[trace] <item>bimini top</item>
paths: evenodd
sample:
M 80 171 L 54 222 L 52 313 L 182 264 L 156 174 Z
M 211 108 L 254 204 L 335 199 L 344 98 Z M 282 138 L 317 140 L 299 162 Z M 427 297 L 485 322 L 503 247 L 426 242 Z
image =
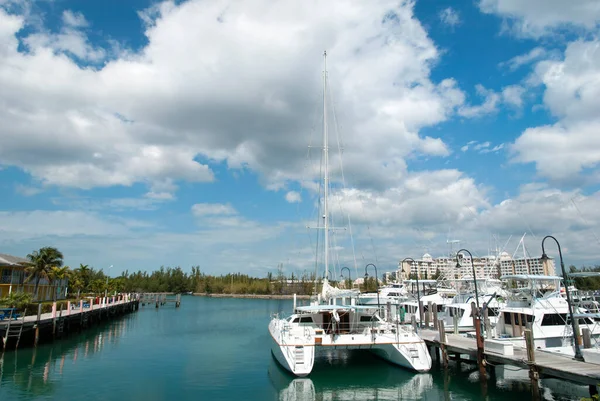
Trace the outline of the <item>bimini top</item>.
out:
M 437 280 L 424 279 L 422 280 L 420 279 L 418 280 L 419 284 L 434 284 L 438 282 Z M 411 284 L 413 283 L 417 283 L 417 280 L 411 279 L 407 279 L 409 280 L 404 280 L 403 283 L 407 283 Z
M 377 309 L 377 305 L 368 306 L 366 305 L 311 305 L 307 306 L 301 306 L 296 308 L 297 311 L 306 312 L 331 311 L 336 310 L 362 310 Z
M 537 275 L 527 274 L 524 274 L 520 275 L 505 275 L 500 277 L 501 280 L 508 280 L 513 279 L 511 280 L 540 281 L 548 281 L 561 280 L 564 278 L 557 276 Z

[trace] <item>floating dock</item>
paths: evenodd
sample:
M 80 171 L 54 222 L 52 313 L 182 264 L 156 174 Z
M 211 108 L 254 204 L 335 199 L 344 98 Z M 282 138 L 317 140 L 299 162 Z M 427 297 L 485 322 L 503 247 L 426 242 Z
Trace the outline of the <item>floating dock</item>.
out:
M 139 310 L 139 297 L 129 294 L 119 295 L 119 296 L 91 299 L 74 303 L 68 302 L 65 310 L 57 310 L 57 302 L 53 303 L 51 312 L 41 313 L 42 304 L 38 304 L 38 314 L 20 317 L 16 319 L 8 317 L 0 321 L 0 335 L 3 351 L 26 346 L 36 346 L 40 342 L 50 341 L 75 331 L 80 331 L 91 326 L 92 324 L 113 319 L 122 315 Z

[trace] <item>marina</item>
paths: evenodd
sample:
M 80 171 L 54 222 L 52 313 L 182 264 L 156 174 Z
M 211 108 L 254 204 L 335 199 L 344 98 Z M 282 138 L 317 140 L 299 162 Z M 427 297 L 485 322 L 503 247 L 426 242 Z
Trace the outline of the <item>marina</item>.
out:
M 291 375 L 269 353 L 270 337 L 265 328 L 269 321 L 269 311 L 287 312 L 293 308 L 293 300 L 277 300 L 195 297 L 183 297 L 182 307 L 156 308 L 150 305 L 116 319 L 107 321 L 61 340 L 4 353 L 0 360 L 0 396 L 1 400 L 18 401 L 100 399 L 110 400 L 131 399 L 197 399 L 199 395 L 208 399 L 261 401 L 268 400 L 375 400 L 379 401 L 415 399 L 429 401 L 448 400 L 461 401 L 485 399 L 504 401 L 531 398 L 531 384 L 527 370 L 508 365 L 496 367 L 495 377 L 488 375 L 485 397 L 473 364 L 450 359 L 446 370 L 435 358 L 430 372 L 417 374 L 387 363 L 367 350 L 347 351 L 330 349 L 316 358 L 311 375 L 301 378 Z M 588 387 L 541 376 L 540 391 L 544 400 L 578 400 L 588 396 Z

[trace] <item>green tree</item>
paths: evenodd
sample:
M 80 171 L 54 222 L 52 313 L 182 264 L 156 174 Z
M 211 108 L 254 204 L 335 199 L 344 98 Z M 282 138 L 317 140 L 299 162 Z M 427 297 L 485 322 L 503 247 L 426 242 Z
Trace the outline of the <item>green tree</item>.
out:
M 70 274 L 70 268 L 69 266 L 65 266 L 61 267 L 54 266 L 51 271 L 49 275 L 49 281 L 51 285 L 55 284 L 58 281 L 64 280 L 69 278 Z M 56 288 L 53 292 L 53 301 L 57 299 Z
M 39 281 L 44 278 L 51 280 L 51 275 L 54 267 L 61 267 L 63 264 L 63 255 L 57 248 L 51 247 L 43 247 L 38 251 L 34 251 L 26 256 L 29 260 L 29 266 L 25 268 L 28 275 L 25 282 L 30 282 L 31 280 L 35 280 L 35 286 L 34 291 L 36 300 L 38 296 Z

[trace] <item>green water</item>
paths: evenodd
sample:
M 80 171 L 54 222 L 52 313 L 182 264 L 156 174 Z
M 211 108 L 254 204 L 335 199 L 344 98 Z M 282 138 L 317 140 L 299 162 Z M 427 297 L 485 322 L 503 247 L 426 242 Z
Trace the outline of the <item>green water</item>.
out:
M 291 310 L 292 301 L 203 298 L 187 296 L 182 298 L 181 309 L 169 305 L 157 310 L 152 306 L 141 307 L 138 312 L 51 344 L 4 354 L 0 367 L 0 401 L 25 400 L 141 400 L 145 401 L 160 400 L 406 400 L 414 399 L 433 400 L 480 400 L 486 393 L 489 400 L 530 400 L 530 390 L 526 371 L 498 371 L 495 380 L 490 379 L 485 391 L 469 365 L 452 366 L 446 374 L 436 364 L 430 374 L 414 374 L 390 365 L 368 353 L 332 352 L 317 359 L 311 378 L 295 379 L 279 367 L 270 354 L 270 340 L 267 328 L 271 312 Z M 546 399 L 562 400 L 577 399 L 586 395 L 587 389 L 555 381 L 545 381 L 543 391 Z

